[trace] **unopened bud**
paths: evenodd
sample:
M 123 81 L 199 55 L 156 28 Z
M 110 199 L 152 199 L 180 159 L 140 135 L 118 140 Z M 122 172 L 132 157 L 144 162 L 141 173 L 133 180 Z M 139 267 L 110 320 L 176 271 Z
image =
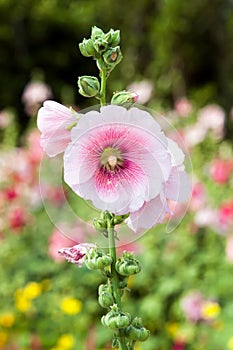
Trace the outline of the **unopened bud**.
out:
M 138 97 L 138 96 L 135 92 L 125 91 L 115 92 L 111 100 L 111 104 L 120 105 L 131 105 L 137 101 Z
M 90 39 L 86 39 L 84 38 L 82 42 L 79 45 L 80 52 L 81 52 L 83 56 L 88 57 L 94 56 L 95 55 L 95 51 L 93 43 L 94 42 Z
M 141 270 L 141 265 L 139 261 L 133 257 L 132 253 L 128 252 L 124 252 L 123 255 L 123 257 L 118 259 L 115 266 L 116 270 L 120 275 L 125 276 L 133 275 L 139 273 Z
M 101 31 L 103 30 L 97 27 L 98 26 L 93 26 L 92 28 L 91 35 L 91 39 L 94 40 L 100 37 L 104 37 L 105 35 L 103 31 Z
M 95 249 L 92 250 L 86 254 L 85 259 L 85 263 L 88 269 L 93 270 L 99 269 L 103 269 L 106 267 L 110 266 L 112 262 L 112 258 L 108 255 L 101 252 Z
M 84 96 L 87 97 L 92 97 L 96 96 L 99 92 L 100 88 L 100 84 L 97 78 L 92 76 L 80 76 L 78 80 L 79 93 Z
M 143 342 L 144 341 L 148 338 L 150 334 L 149 330 L 148 330 L 144 327 L 143 326 L 140 318 L 136 317 L 132 322 L 132 324 L 127 328 L 125 334 L 126 332 L 127 337 L 135 341 L 139 341 Z
M 98 219 L 94 218 L 93 220 L 93 224 L 95 228 L 98 232 L 103 233 L 107 231 L 107 224 L 105 220 L 103 219 Z
M 110 286 L 109 284 L 102 284 L 99 286 L 98 295 L 99 293 L 98 301 L 100 305 L 104 308 L 107 308 L 114 304 L 114 301 Z
M 105 38 L 109 45 L 109 46 L 113 47 L 117 46 L 120 42 L 120 30 L 116 30 L 110 29 L 108 33 L 106 33 Z
M 129 326 L 131 322 L 131 317 L 129 313 L 126 313 L 120 312 L 116 305 L 114 304 L 111 308 L 111 309 L 106 315 L 102 317 L 101 321 L 104 326 L 109 328 L 115 330 Z

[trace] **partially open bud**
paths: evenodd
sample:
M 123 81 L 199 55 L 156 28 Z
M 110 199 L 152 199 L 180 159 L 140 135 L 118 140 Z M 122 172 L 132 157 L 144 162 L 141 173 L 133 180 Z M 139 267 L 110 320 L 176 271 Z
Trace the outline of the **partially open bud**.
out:
M 99 92 L 100 88 L 100 84 L 97 78 L 92 76 L 80 76 L 78 80 L 79 93 L 84 96 L 87 97 L 92 97 L 96 96 Z
M 94 42 L 90 39 L 86 39 L 84 38 L 82 42 L 79 45 L 80 52 L 81 52 L 83 56 L 88 57 L 94 56 L 95 55 L 95 51 L 93 43 Z
M 120 42 L 120 30 L 116 30 L 110 29 L 108 33 L 106 33 L 105 38 L 109 45 L 109 46 L 113 47 L 117 46 Z
M 126 332 L 127 337 L 135 341 L 142 341 L 140 342 L 146 341 L 150 334 L 150 331 L 143 327 L 142 323 L 141 318 L 136 317 L 132 322 L 132 324 L 127 328 L 125 334 Z
M 98 38 L 94 40 L 94 46 L 95 50 L 99 53 L 101 53 L 105 52 L 108 48 L 108 42 L 103 38 Z
M 106 267 L 110 266 L 112 262 L 112 258 L 108 255 L 101 252 L 95 249 L 94 248 L 91 252 L 86 254 L 85 259 L 85 263 L 88 269 L 93 270 L 99 269 L 103 269 Z
M 125 276 L 133 275 L 139 273 L 141 270 L 141 265 L 139 261 L 133 257 L 132 253 L 124 251 L 123 253 L 123 257 L 118 259 L 115 266 L 116 270 L 120 275 Z
M 138 96 L 135 92 L 125 91 L 121 91 L 113 94 L 113 96 L 111 100 L 111 104 L 120 105 L 127 105 L 129 106 L 136 102 L 138 98 Z
M 109 328 L 115 330 L 129 326 L 131 322 L 131 317 L 129 313 L 126 313 L 120 312 L 116 304 L 114 304 L 111 308 L 111 309 L 106 315 L 102 317 L 101 321 L 104 326 Z
M 115 66 L 116 65 L 120 62 L 123 57 L 119 46 L 115 46 L 117 47 L 111 48 L 104 53 L 103 58 L 106 64 L 111 66 L 111 65 Z

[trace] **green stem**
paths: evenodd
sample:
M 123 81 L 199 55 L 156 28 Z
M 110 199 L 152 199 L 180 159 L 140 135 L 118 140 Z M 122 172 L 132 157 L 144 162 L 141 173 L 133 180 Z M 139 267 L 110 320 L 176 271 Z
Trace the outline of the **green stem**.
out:
M 100 101 L 101 105 L 102 106 L 106 104 L 106 82 L 107 78 L 106 73 L 106 68 L 103 68 L 100 73 L 101 81 L 100 97 Z
M 114 228 L 110 223 L 108 228 L 109 246 L 109 251 L 111 258 L 112 256 L 111 273 L 111 277 L 113 293 L 114 298 L 117 305 L 120 311 L 122 311 L 121 298 L 120 291 L 118 287 L 119 280 L 118 278 L 118 274 L 115 268 L 116 260 L 116 252 L 115 241 Z M 121 335 L 118 339 L 119 343 L 119 350 L 127 350 L 126 341 L 125 337 Z
M 120 311 L 121 311 L 121 297 L 119 292 L 118 283 L 118 276 L 117 272 L 115 268 L 116 260 L 116 250 L 115 245 L 114 228 L 110 227 L 109 229 L 108 227 L 109 246 L 109 251 L 111 258 L 112 256 L 112 261 L 111 270 L 113 294 L 115 301 L 118 306 Z

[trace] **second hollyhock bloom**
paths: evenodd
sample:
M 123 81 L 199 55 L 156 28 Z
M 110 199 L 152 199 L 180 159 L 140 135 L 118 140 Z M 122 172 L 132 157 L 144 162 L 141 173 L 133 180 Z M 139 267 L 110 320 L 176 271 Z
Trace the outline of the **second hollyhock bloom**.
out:
M 44 102 L 43 107 L 41 107 L 38 113 L 37 123 L 38 127 L 42 134 L 40 143 L 45 152 L 51 157 L 64 152 L 66 147 L 70 141 L 70 127 L 76 123 L 79 116 L 76 112 L 56 102 L 48 100 Z

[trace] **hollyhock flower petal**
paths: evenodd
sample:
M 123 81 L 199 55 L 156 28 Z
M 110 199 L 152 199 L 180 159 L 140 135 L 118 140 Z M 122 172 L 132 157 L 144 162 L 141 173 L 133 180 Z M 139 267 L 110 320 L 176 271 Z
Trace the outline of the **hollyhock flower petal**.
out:
M 171 153 L 168 149 L 168 140 L 161 131 L 160 127 L 148 113 L 135 108 L 130 110 L 117 106 L 107 106 L 101 108 L 100 113 L 95 111 L 87 113 L 72 130 L 71 135 L 72 141 L 65 151 L 64 158 L 64 178 L 68 185 L 81 197 L 91 200 L 97 208 L 111 211 L 115 213 L 125 213 L 139 209 L 144 202 L 156 197 L 161 191 L 164 182 L 168 180 L 172 168 Z M 108 162 L 107 153 L 117 162 L 112 169 Z
M 87 243 L 82 243 L 84 244 L 79 244 L 69 248 L 63 248 L 58 251 L 58 252 L 61 256 L 65 257 L 66 260 L 77 265 L 79 266 L 77 267 L 82 267 L 86 253 L 91 249 L 96 248 L 96 246 L 95 244 Z
M 169 178 L 167 182 L 166 181 L 165 190 L 166 196 L 167 198 L 177 202 L 182 202 L 186 201 L 190 193 L 191 187 L 191 185 L 188 177 L 185 171 L 181 170 L 177 167 L 173 167 Z
M 77 122 L 77 117 L 75 117 L 71 110 L 64 106 L 56 102 L 48 100 L 44 102 L 43 107 L 41 107 L 38 113 L 37 124 L 39 129 L 42 133 L 40 142 L 41 146 L 47 154 L 51 157 L 55 156 L 60 153 L 64 152 L 65 149 L 70 141 L 70 131 L 66 129 L 75 122 Z
M 130 215 L 125 221 L 129 227 L 130 228 L 134 231 L 137 232 L 141 230 L 142 229 L 148 229 L 155 226 L 159 223 L 162 223 L 164 219 L 167 212 L 171 213 L 170 212 L 166 200 L 161 198 L 161 196 L 160 195 L 148 202 L 144 202 L 143 206 L 138 210 L 134 212 L 130 213 Z

